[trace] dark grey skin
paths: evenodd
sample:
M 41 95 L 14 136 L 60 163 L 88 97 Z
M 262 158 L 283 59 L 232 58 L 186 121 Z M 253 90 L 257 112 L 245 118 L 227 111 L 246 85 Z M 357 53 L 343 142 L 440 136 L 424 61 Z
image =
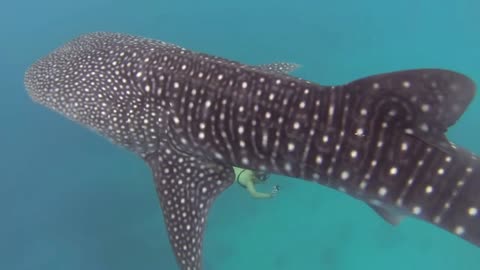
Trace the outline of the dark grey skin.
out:
M 480 164 L 476 156 L 451 144 L 443 134 L 462 114 L 474 96 L 475 84 L 468 78 L 452 71 L 431 69 L 410 70 L 372 76 L 338 86 L 322 86 L 284 74 L 291 66 L 251 66 L 191 51 L 163 42 L 121 34 L 93 33 L 75 39 L 34 64 L 25 74 L 25 83 L 31 97 L 36 101 L 102 134 L 114 143 L 127 148 L 141 156 L 151 167 L 173 250 L 181 270 L 201 270 L 202 239 L 208 210 L 216 197 L 234 182 L 233 166 L 270 172 L 313 181 L 347 193 L 367 203 L 390 223 L 397 223 L 400 216 L 413 216 L 437 225 L 476 245 L 480 245 Z

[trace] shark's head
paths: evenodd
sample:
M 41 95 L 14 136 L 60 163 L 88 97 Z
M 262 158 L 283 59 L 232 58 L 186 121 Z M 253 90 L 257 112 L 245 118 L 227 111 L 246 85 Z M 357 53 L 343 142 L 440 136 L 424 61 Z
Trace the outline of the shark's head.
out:
M 91 104 L 87 105 L 85 99 L 89 98 L 87 92 L 81 91 L 71 84 L 74 79 L 68 71 L 68 66 L 78 66 L 74 61 L 74 54 L 69 54 L 70 51 L 74 52 L 75 49 L 67 45 L 57 50 L 51 54 L 39 60 L 26 71 L 25 78 L 25 83 L 28 93 L 33 100 L 43 105 L 68 116 L 79 120 L 81 115 L 85 115 L 86 110 L 84 108 L 91 106 Z
M 112 81 L 112 76 L 116 71 L 106 66 L 104 56 L 95 50 L 95 44 L 89 44 L 89 39 L 75 39 L 54 51 L 45 57 L 39 60 L 28 69 L 25 76 L 25 83 L 29 94 L 33 100 L 78 122 L 100 131 L 108 129 L 109 119 L 106 110 L 110 110 L 112 106 L 120 97 L 121 91 L 113 91 L 121 85 L 116 81 Z
M 105 136 L 115 143 L 141 154 L 147 154 L 157 149 L 161 132 L 165 130 L 164 121 L 167 114 L 164 110 L 166 104 L 164 100 L 160 101 L 158 94 L 161 89 L 151 84 L 152 73 L 163 66 L 158 55 L 167 50 L 183 50 L 176 46 L 165 43 L 153 42 L 147 39 L 138 39 L 134 37 L 108 33 L 95 33 L 79 37 L 71 41 L 35 63 L 27 71 L 25 77 L 25 84 L 31 98 L 35 101 L 67 117 L 88 127 Z

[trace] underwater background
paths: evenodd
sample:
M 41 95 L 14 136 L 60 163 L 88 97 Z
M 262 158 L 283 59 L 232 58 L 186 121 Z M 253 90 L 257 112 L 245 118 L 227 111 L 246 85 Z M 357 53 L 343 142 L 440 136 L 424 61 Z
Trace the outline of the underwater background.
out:
M 71 39 L 83 33 L 98 31 L 120 32 L 160 39 L 188 48 L 252 64 L 260 64 L 282 61 L 293 62 L 303 65 L 294 75 L 323 84 L 340 84 L 368 75 L 396 70 L 427 67 L 452 69 L 466 74 L 480 84 L 480 0 L 413 0 L 391 1 L 379 0 L 297 1 L 249 0 L 238 1 L 94 0 L 72 1 L 67 0 L 19 1 L 2 1 L 0 12 L 0 264 L 0 270 L 21 270 L 44 269 L 58 270 L 149 269 L 178 270 L 171 250 L 149 168 L 140 159 L 81 126 L 32 102 L 27 95 L 23 82 L 24 71 L 34 61 Z M 349 270 L 357 269 L 382 270 L 412 269 L 461 270 L 480 269 L 480 249 L 432 225 L 409 217 L 397 227 L 390 226 L 364 204 L 341 193 L 309 182 L 274 175 L 262 189 L 268 191 L 274 183 L 282 187 L 276 198 L 264 201 L 251 199 L 241 187 L 234 185 L 219 197 L 210 212 L 204 243 L 204 270 L 288 270 L 292 269 Z M 480 101 L 477 97 L 462 118 L 447 134 L 452 141 L 480 154 Z

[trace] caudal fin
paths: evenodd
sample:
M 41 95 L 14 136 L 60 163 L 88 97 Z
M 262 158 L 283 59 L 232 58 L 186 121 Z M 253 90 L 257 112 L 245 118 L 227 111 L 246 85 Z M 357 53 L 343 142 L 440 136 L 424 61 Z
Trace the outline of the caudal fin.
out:
M 348 171 L 357 177 L 342 177 L 350 182 L 348 187 L 355 187 L 352 192 L 376 207 L 399 210 L 435 224 L 459 236 L 480 247 L 480 162 L 474 154 L 450 144 L 445 135 L 445 131 L 458 120 L 473 98 L 475 91 L 475 85 L 467 76 L 446 70 L 424 69 L 390 73 L 373 76 L 354 81 L 346 86 L 352 96 L 353 110 L 351 130 L 345 133 L 357 135 L 348 137 L 348 142 L 343 146 L 346 153 L 355 153 L 355 167 L 345 161 L 345 168 L 339 168 L 337 172 Z M 345 159 L 352 158 L 346 155 Z

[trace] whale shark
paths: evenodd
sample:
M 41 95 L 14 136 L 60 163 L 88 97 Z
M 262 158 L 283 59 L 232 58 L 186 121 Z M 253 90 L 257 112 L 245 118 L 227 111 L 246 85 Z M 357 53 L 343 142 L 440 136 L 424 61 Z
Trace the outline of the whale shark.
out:
M 286 63 L 250 65 L 191 50 L 169 43 L 126 34 L 98 32 L 79 36 L 32 64 L 25 73 L 24 82 L 29 95 L 36 102 L 104 136 L 112 142 L 137 154 L 151 168 L 170 243 L 180 270 L 202 270 L 202 241 L 207 222 L 207 214 L 214 200 L 235 181 L 234 167 L 282 175 L 314 182 L 345 193 L 368 205 L 389 223 L 396 224 L 404 217 L 413 217 L 435 225 L 475 245 L 480 246 L 480 162 L 477 156 L 449 141 L 445 133 L 463 114 L 475 94 L 475 83 L 465 75 L 445 69 L 418 69 L 395 71 L 356 79 L 341 85 L 322 85 L 287 74 L 299 65 Z

